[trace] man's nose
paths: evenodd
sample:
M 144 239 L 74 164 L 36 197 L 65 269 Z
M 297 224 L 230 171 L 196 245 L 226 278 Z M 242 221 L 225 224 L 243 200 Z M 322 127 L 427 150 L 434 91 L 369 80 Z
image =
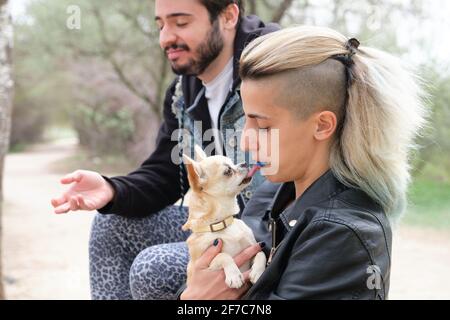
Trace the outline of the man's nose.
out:
M 163 28 L 160 32 L 159 39 L 160 45 L 163 50 L 164 50 L 172 45 L 176 43 L 177 37 L 175 33 L 171 32 L 172 31 L 168 28 Z

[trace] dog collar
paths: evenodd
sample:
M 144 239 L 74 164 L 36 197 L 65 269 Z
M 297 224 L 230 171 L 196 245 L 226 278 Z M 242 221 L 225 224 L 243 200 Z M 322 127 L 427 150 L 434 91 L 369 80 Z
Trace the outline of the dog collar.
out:
M 224 230 L 234 222 L 234 218 L 235 217 L 231 216 L 229 217 L 216 223 L 211 224 L 207 226 L 203 226 L 196 228 L 192 230 L 194 233 L 216 232 L 218 232 Z

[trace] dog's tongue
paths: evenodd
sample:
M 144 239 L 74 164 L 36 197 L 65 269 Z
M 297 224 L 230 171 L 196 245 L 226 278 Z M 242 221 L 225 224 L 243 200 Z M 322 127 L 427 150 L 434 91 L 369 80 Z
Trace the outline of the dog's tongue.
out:
M 254 165 L 250 171 L 248 172 L 247 177 L 247 178 L 251 178 L 257 171 L 261 169 L 262 168 L 258 165 Z

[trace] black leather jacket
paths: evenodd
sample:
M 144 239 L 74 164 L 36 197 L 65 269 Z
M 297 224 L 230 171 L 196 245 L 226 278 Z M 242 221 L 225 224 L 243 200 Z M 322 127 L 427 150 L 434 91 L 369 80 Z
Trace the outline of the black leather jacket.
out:
M 381 207 L 360 190 L 346 187 L 337 180 L 331 171 L 328 171 L 310 186 L 299 199 L 295 200 L 295 189 L 293 183 L 273 184 L 266 182 L 260 186 L 247 205 L 241 217 L 252 229 L 257 240 L 266 242 L 265 252 L 268 256 L 272 247 L 277 246 L 271 262 L 256 284 L 249 290 L 243 299 L 387 299 L 389 288 L 392 234 L 389 222 Z M 285 209 L 285 205 L 289 202 L 293 203 Z

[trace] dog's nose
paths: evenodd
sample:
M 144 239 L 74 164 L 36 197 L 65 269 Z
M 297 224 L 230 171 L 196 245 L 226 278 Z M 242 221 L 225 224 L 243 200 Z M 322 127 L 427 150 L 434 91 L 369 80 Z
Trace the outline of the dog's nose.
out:
M 244 169 L 248 169 L 248 167 L 247 163 L 242 163 L 238 165 L 239 168 Z

